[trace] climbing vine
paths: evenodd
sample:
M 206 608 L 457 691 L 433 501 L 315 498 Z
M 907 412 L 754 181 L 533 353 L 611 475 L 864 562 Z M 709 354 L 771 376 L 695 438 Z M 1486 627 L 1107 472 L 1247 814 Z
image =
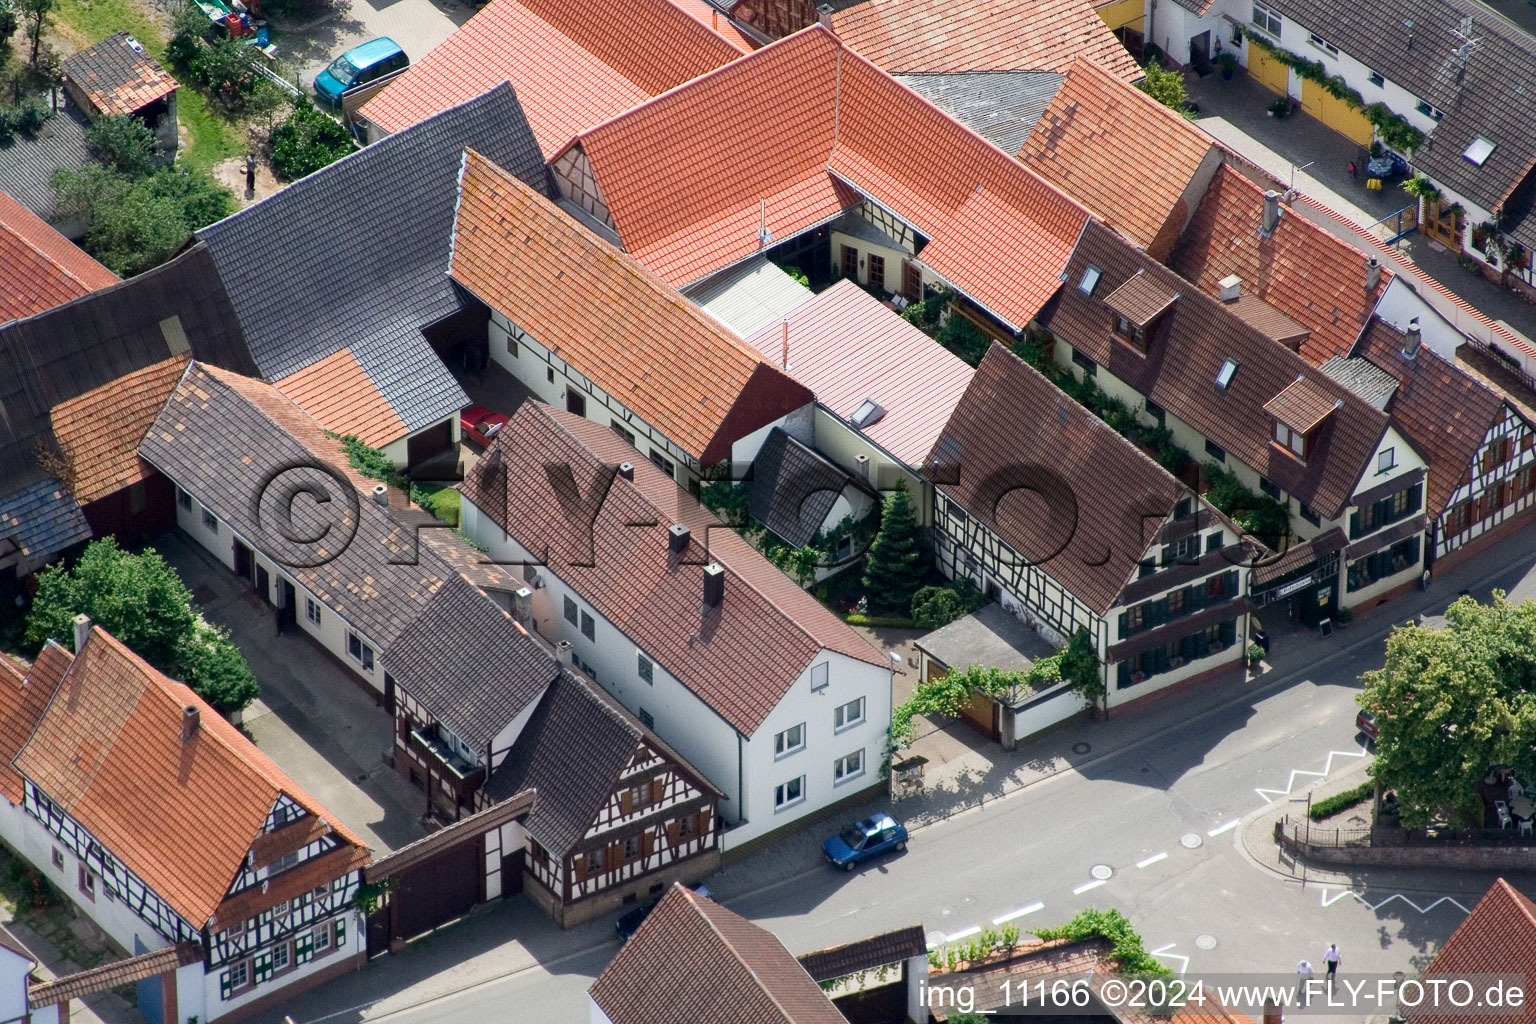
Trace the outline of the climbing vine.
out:
M 1380 102 L 1366 104 L 1362 95 L 1339 76 L 1329 75 L 1325 66 L 1321 63 L 1276 46 L 1254 33 L 1247 33 L 1248 41 L 1273 58 L 1294 70 L 1304 79 L 1315 82 L 1336 98 L 1341 99 L 1353 109 L 1360 111 L 1375 128 L 1382 142 L 1391 149 L 1412 154 L 1424 141 L 1425 135 L 1405 119 Z

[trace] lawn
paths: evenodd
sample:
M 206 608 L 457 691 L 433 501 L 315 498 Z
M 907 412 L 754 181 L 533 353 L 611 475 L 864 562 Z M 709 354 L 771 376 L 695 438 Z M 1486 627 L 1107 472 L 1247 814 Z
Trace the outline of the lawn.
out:
M 161 22 L 151 17 L 146 8 L 131 0 L 59 0 L 56 13 L 60 29 L 83 48 L 119 31 L 127 30 L 150 49 L 158 61 L 165 65 L 166 32 Z M 239 131 L 222 111 L 211 108 L 207 96 L 185 85 L 177 94 L 178 117 L 188 136 L 187 145 L 178 158 L 194 168 L 205 169 L 222 160 L 242 154 L 247 150 Z
M 457 527 L 460 521 L 460 492 L 451 488 L 417 484 L 412 487 L 412 497 L 436 518 L 450 526 Z

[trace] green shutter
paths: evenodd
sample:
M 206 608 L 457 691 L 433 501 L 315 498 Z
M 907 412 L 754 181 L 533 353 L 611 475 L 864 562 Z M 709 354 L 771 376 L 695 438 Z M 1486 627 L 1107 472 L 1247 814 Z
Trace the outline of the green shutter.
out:
M 340 918 L 335 923 L 334 947 L 339 947 L 344 946 L 346 941 L 346 923 L 345 918 Z
M 1239 582 L 1239 575 L 1238 570 L 1229 570 L 1226 576 L 1224 591 L 1228 600 L 1238 596 Z
M 1221 628 L 1221 638 L 1224 643 L 1229 645 L 1235 642 L 1236 638 L 1236 619 L 1222 623 Z
M 230 998 L 232 989 L 231 982 L 231 972 L 227 970 L 220 974 L 220 982 L 221 1000 L 226 1001 Z
M 1128 635 L 1128 612 L 1122 612 L 1119 616 L 1119 635 L 1122 639 Z
M 1168 606 L 1166 598 L 1161 598 L 1151 604 L 1148 612 L 1147 621 L 1148 628 L 1160 626 L 1167 621 L 1167 610 Z
M 1350 539 L 1358 539 L 1360 535 L 1360 514 L 1358 509 L 1351 511 L 1349 529 Z
M 1423 483 L 1417 483 L 1411 489 L 1408 505 L 1407 514 L 1412 514 L 1419 511 L 1422 503 Z
M 295 961 L 300 964 L 309 962 L 313 957 L 313 932 L 305 931 L 295 937 Z

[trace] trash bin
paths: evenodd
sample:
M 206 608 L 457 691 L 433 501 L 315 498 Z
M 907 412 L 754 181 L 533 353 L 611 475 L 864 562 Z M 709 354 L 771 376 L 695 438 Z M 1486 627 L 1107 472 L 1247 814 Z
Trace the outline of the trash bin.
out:
M 1262 629 L 1254 629 L 1251 634 L 1251 642 L 1261 647 L 1267 656 L 1270 649 L 1270 639 L 1266 631 Z

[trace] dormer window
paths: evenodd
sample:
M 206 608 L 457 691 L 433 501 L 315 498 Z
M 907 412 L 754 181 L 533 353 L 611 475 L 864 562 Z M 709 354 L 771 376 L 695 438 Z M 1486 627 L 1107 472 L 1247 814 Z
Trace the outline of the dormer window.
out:
M 1145 351 L 1145 330 L 1142 326 L 1131 321 L 1127 317 L 1115 314 L 1114 333 L 1123 340 L 1128 342 L 1140 350 Z
M 1301 376 L 1263 407 L 1273 418 L 1274 445 L 1289 456 L 1302 461 L 1307 459 L 1321 425 L 1342 402 L 1320 382 Z
M 1142 271 L 1138 270 L 1136 274 L 1109 293 L 1104 300 L 1112 315 L 1113 333 L 1116 338 L 1143 353 L 1147 352 L 1148 342 L 1158 320 L 1177 300 L 1178 294 Z

